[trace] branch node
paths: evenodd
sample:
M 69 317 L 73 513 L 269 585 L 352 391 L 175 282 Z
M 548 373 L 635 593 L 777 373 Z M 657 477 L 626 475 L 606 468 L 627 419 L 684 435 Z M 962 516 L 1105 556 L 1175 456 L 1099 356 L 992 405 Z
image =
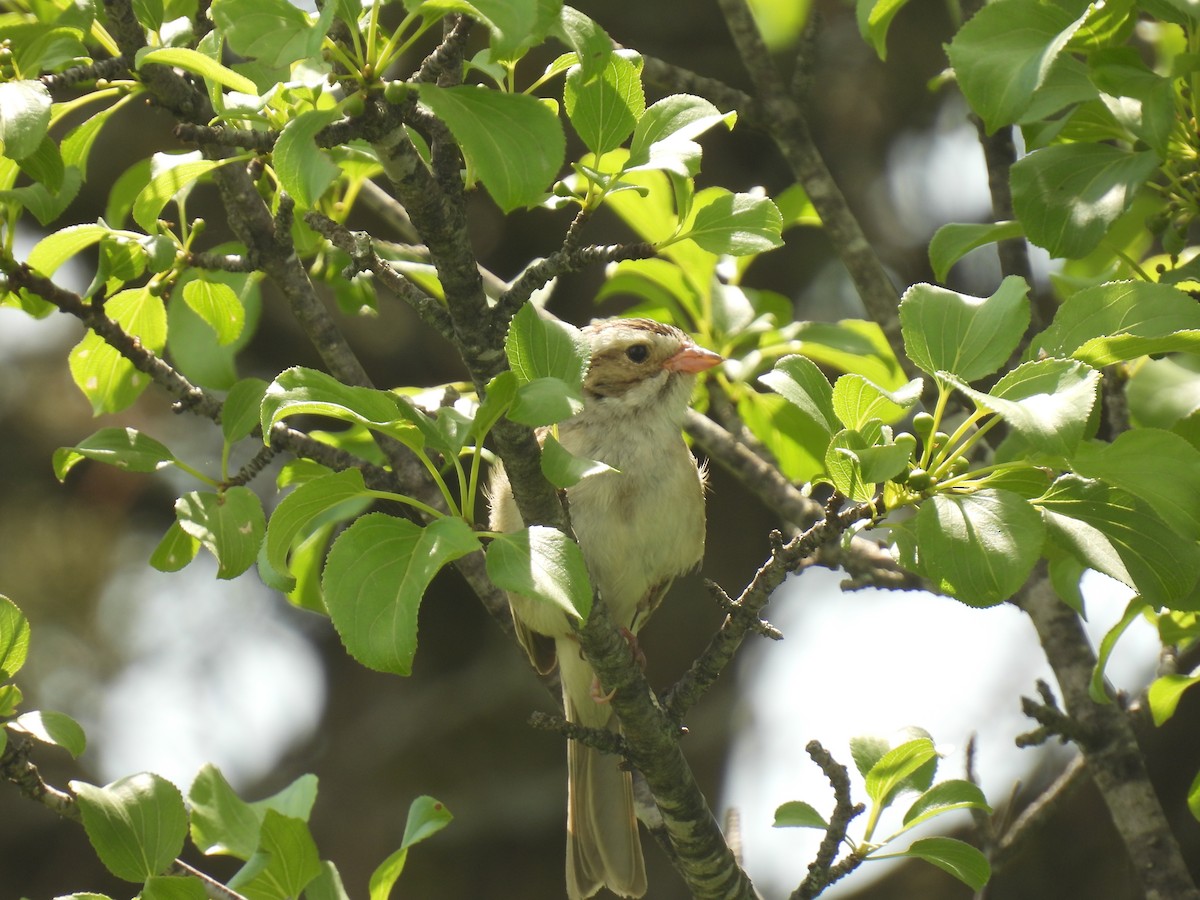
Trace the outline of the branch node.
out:
M 761 636 L 777 641 L 782 640 L 784 636 L 781 631 L 757 615 L 751 612 L 731 598 L 716 582 L 705 579 L 705 585 L 716 604 L 730 617 L 744 620 L 748 628 Z

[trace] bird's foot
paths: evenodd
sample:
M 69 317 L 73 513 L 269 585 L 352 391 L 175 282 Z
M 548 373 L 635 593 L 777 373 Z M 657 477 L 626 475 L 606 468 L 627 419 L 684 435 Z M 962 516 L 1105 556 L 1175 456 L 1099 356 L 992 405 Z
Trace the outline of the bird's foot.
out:
M 647 664 L 646 657 L 640 646 L 640 643 L 636 635 L 629 628 L 621 627 L 619 630 L 628 643 L 635 662 L 644 672 Z

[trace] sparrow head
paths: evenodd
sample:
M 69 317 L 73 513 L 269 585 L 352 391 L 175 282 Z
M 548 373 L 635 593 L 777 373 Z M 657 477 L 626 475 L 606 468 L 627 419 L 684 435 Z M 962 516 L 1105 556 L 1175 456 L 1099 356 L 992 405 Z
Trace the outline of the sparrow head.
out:
M 681 417 L 690 397 L 695 374 L 718 365 L 724 359 L 720 355 L 697 345 L 687 334 L 674 326 L 647 319 L 608 319 L 594 322 L 583 330 L 592 348 L 591 362 L 583 384 L 586 404 L 590 406 L 618 407 L 626 412 L 661 404 Z

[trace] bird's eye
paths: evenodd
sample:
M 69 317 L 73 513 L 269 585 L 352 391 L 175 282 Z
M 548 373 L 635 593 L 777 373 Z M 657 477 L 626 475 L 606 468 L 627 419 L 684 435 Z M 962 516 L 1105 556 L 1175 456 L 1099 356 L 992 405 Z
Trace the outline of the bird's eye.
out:
M 626 353 L 627 358 L 632 362 L 640 364 L 646 361 L 649 355 L 649 347 L 645 344 L 640 343 L 634 344 L 627 348 Z

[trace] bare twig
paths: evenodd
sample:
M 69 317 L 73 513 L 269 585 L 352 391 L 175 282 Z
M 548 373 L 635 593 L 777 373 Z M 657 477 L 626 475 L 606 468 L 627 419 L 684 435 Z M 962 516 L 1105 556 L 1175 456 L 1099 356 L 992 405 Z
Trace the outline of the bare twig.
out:
M 864 811 L 865 807 L 862 803 L 854 804 L 851 798 L 849 776 L 846 767 L 838 763 L 818 741 L 812 740 L 806 746 L 806 752 L 822 770 L 834 791 L 835 807 L 815 858 L 808 868 L 808 873 L 803 882 L 791 896 L 791 900 L 809 900 L 816 897 L 835 881 L 846 875 L 862 862 L 862 858 L 853 852 L 841 863 L 835 866 L 838 851 L 847 834 L 849 823 Z

